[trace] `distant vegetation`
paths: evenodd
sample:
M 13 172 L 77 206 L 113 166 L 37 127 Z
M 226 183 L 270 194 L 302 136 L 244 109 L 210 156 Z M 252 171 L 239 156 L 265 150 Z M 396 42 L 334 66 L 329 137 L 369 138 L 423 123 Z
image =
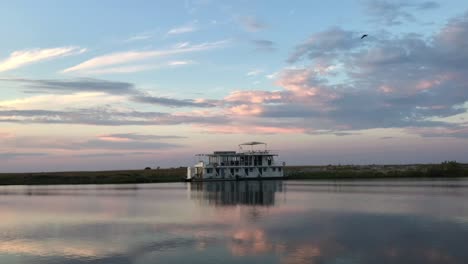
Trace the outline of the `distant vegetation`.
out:
M 447 161 L 440 164 L 396 165 L 347 165 L 309 166 L 292 166 L 287 169 L 286 173 L 289 179 L 350 179 L 373 178 L 417 178 L 452 177 L 468 177 L 468 165 L 455 162 L 456 161 Z
M 339 165 L 317 166 L 289 166 L 285 167 L 285 175 L 290 179 L 314 180 L 315 179 L 351 179 L 380 178 L 420 178 L 451 177 L 468 177 L 468 164 L 463 164 L 452 161 L 447 161 L 440 164 L 406 165 Z M 86 172 L 88 171 L 77 172 L 23 173 L 0 173 L 0 185 L 41 185 L 64 184 L 109 184 L 142 183 L 175 182 L 182 180 L 186 174 L 186 167 L 162 169 L 158 168 L 154 170 L 148 167 L 143 170 L 109 171 Z
M 85 171 L 81 172 L 72 172 L 28 173 L 0 173 L 0 185 L 37 185 L 60 184 L 112 184 L 135 183 L 145 183 L 168 182 L 172 182 L 181 181 L 186 173 L 186 168 L 152 169 L 145 168 L 145 170 L 111 171 L 105 171 L 89 172 Z

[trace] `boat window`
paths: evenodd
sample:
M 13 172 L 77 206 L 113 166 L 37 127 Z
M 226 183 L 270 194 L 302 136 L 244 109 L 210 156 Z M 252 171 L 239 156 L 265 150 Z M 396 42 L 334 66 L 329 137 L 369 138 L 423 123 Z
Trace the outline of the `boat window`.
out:
M 276 167 L 273 167 L 273 171 L 276 172 Z
M 208 173 L 212 173 L 212 168 L 207 168 L 206 171 Z
M 267 168 L 263 168 L 263 171 L 266 172 L 267 170 Z
M 249 171 L 252 172 L 253 172 L 253 168 L 250 168 Z
M 281 168 L 278 168 L 278 171 L 281 172 Z

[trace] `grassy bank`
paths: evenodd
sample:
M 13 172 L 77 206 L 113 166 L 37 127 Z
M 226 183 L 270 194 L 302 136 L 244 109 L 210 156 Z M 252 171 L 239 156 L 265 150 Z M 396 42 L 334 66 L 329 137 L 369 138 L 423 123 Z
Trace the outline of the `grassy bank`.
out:
M 88 171 L 67 172 L 29 173 L 0 173 L 0 185 L 41 185 L 64 184 L 113 184 L 138 183 L 176 182 L 181 180 L 186 174 L 186 168 L 172 168 L 168 169 L 136 170 L 114 171 L 98 171 L 94 172 Z
M 350 165 L 308 166 L 287 166 L 285 169 L 285 175 L 290 179 L 304 180 L 325 179 L 365 179 L 404 178 L 464 177 L 468 177 L 468 164 L 462 164 L 454 162 L 445 162 L 440 164 L 416 165 L 376 165 L 356 166 Z M 0 185 L 42 185 L 65 184 L 109 184 L 142 183 L 174 182 L 181 181 L 186 174 L 186 168 L 182 167 L 180 168 L 158 169 L 115 171 L 98 171 L 94 172 L 88 171 L 69 172 L 27 173 L 0 173 Z
M 358 166 L 352 165 L 346 165 L 336 166 L 332 165 L 326 166 L 290 166 L 285 172 L 289 179 L 313 180 L 314 179 L 370 179 L 399 178 L 436 178 L 445 177 L 449 178 L 456 177 L 468 177 L 468 164 L 463 164 L 452 161 L 439 164 L 396 165 L 362 165 Z

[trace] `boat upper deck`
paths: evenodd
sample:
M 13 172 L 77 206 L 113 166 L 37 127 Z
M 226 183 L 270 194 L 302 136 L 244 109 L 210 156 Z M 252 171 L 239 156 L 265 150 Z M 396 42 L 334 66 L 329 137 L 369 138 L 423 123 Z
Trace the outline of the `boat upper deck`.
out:
M 263 150 L 259 151 L 244 151 L 240 152 L 230 151 L 216 151 L 212 153 L 208 154 L 198 154 L 195 156 L 205 156 L 210 157 L 221 156 L 225 157 L 230 156 L 228 157 L 239 156 L 278 156 L 278 154 L 276 151 L 266 150 Z
M 231 157 L 246 156 L 278 156 L 278 153 L 275 151 L 269 150 L 265 148 L 267 147 L 266 143 L 260 142 L 246 142 L 248 143 L 239 144 L 239 151 L 214 151 L 213 153 L 207 154 L 197 154 L 197 156 L 201 156 L 216 157 L 221 156 L 225 157 L 227 156 Z M 256 145 L 264 145 L 264 149 L 257 150 L 252 147 Z M 246 146 L 250 146 L 252 148 L 249 150 L 245 150 L 242 148 Z
M 215 151 L 209 154 L 197 154 L 196 156 L 202 157 L 206 157 L 208 160 L 200 160 L 199 166 L 214 167 L 222 166 L 237 167 L 244 167 L 257 166 L 261 167 L 266 166 L 284 166 L 284 162 L 279 162 L 275 160 L 275 156 L 279 156 L 277 152 L 266 149 L 266 144 L 259 142 L 248 142 L 250 143 L 239 144 L 239 151 Z M 254 149 L 252 145 L 259 145 L 261 144 L 265 145 L 265 149 Z M 246 150 L 241 147 L 244 145 L 250 146 L 250 149 Z

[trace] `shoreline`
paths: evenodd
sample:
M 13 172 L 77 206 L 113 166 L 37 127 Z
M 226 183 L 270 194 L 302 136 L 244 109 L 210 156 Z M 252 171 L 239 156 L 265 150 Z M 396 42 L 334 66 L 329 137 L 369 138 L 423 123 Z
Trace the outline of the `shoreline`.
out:
M 468 164 L 464 164 L 453 162 L 446 162 L 439 164 L 397 165 L 338 165 L 316 166 L 285 166 L 285 180 L 348 180 L 371 179 L 398 179 L 409 178 L 416 179 L 457 178 L 468 177 Z M 0 173 L 0 185 L 66 185 L 89 184 L 121 184 L 154 183 L 182 182 L 186 172 L 186 167 L 180 167 L 178 168 L 131 170 L 101 171 L 48 172 L 26 173 Z

